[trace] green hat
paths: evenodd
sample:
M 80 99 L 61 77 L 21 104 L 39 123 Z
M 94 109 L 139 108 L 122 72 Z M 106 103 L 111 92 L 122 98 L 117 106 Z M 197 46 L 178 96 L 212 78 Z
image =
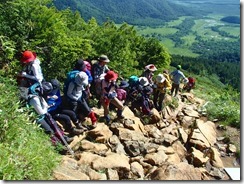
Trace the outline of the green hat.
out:
M 177 65 L 177 67 L 176 67 L 179 71 L 181 69 L 181 65 Z

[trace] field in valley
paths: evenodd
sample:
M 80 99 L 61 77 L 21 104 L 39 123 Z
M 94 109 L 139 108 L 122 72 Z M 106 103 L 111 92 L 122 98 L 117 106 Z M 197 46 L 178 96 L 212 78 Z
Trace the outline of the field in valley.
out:
M 227 16 L 240 16 L 239 5 L 237 4 L 241 2 L 227 0 L 223 1 L 215 0 L 196 0 L 194 1 L 173 0 L 174 2 L 188 6 L 199 8 L 199 11 L 209 11 L 209 14 L 203 15 L 199 15 L 199 17 L 192 17 L 188 16 L 180 17 L 176 20 L 168 22 L 161 26 L 156 27 L 136 26 L 135 27 L 142 36 L 149 37 L 153 37 L 159 39 L 168 49 L 171 54 L 176 54 L 193 57 L 197 57 L 199 55 L 193 52 L 191 49 L 192 44 L 198 42 L 199 37 L 203 40 L 210 40 L 219 41 L 223 40 L 228 41 L 236 41 L 240 36 L 240 24 L 232 24 L 220 20 Z M 188 30 L 180 30 L 183 24 L 183 27 L 186 20 L 194 21 L 194 25 Z M 178 40 L 171 37 L 181 31 L 185 32 L 177 39 L 180 39 L 180 45 Z M 181 29 L 187 29 L 186 27 Z

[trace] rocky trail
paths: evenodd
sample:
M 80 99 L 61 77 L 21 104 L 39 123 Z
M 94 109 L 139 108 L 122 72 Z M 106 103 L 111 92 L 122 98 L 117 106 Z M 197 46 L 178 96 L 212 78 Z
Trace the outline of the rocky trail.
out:
M 177 99 L 178 105 L 172 106 L 172 97 L 167 95 L 165 99 L 165 104 L 168 104 L 161 113 L 153 108 L 154 115 L 145 121 L 145 119 L 137 116 L 126 106 L 123 113 L 126 119 L 120 120 L 116 120 L 108 126 L 103 121 L 99 122 L 96 128 L 83 133 L 84 134 L 75 137 L 70 146 L 74 152 L 74 156 L 68 154 L 63 156 L 60 165 L 53 171 L 53 180 L 231 180 L 230 176 L 225 171 L 224 167 L 240 167 L 239 160 L 235 157 L 237 150 L 240 150 L 240 133 L 238 130 L 221 126 L 216 122 L 209 121 L 206 116 L 203 106 L 205 102 L 203 100 L 196 97 L 191 93 L 181 93 Z M 103 117 L 103 109 L 94 109 L 99 116 Z M 229 133 L 230 137 L 226 137 Z

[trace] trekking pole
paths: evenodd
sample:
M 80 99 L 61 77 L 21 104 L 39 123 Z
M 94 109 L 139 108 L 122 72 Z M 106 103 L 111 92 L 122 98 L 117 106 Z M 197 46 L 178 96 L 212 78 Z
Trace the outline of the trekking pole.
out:
M 67 148 L 70 153 L 74 158 L 74 155 L 75 157 L 74 152 L 70 147 L 66 140 L 64 138 L 60 131 L 54 122 L 50 114 L 48 113 L 46 113 L 46 115 L 48 119 L 51 124 L 55 129 L 55 130 L 58 134 L 64 144 Z

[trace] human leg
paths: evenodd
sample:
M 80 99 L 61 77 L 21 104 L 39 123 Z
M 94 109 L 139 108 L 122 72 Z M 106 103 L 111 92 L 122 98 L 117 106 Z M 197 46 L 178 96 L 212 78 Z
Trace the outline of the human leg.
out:
M 111 100 L 111 103 L 118 108 L 117 113 L 118 118 L 124 118 L 124 116 L 122 114 L 124 107 L 121 101 L 119 100 L 115 97 L 115 98 Z
M 156 109 L 158 109 L 158 103 L 159 91 L 155 89 L 154 88 L 153 97 L 153 102 Z
M 163 101 L 165 96 L 165 93 L 160 93 L 159 96 L 158 105 L 159 103 L 157 110 L 160 111 L 162 110 Z

